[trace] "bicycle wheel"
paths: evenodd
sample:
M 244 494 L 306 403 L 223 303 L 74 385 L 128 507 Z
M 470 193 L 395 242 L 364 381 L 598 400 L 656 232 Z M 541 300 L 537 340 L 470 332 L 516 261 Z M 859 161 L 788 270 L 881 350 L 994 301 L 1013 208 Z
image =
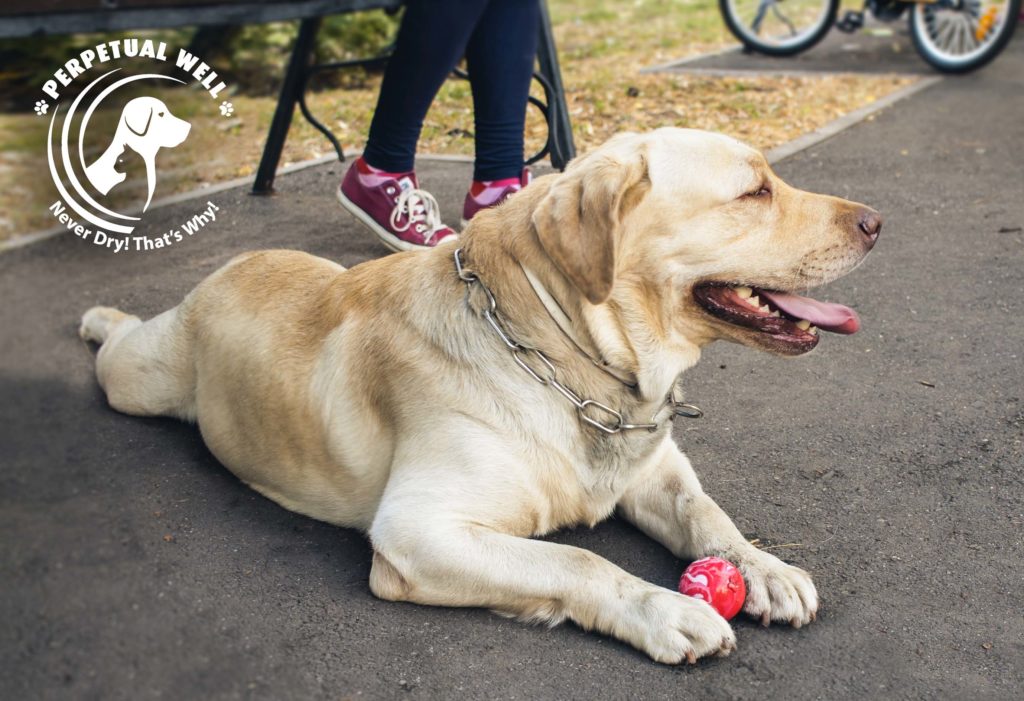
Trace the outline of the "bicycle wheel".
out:
M 916 4 L 911 13 L 910 22 L 911 35 L 916 49 L 925 60 L 938 70 L 949 73 L 962 73 L 981 67 L 996 57 L 1011 39 L 1021 10 L 1021 0 L 947 0 L 930 4 Z
M 730 32 L 749 49 L 769 55 L 780 56 L 793 55 L 810 48 L 821 40 L 834 24 L 840 0 L 719 0 L 720 11 Z

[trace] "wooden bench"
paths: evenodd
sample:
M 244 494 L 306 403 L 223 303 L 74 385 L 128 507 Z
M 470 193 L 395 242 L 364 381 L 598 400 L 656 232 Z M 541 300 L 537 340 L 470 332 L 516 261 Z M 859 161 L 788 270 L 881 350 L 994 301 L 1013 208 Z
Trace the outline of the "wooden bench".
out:
M 300 20 L 299 29 L 282 83 L 281 90 L 253 186 L 253 194 L 270 193 L 296 105 L 307 120 L 330 140 L 340 160 L 345 160 L 341 146 L 329 129 L 315 118 L 306 104 L 305 95 L 310 77 L 319 72 L 357 66 L 384 66 L 390 52 L 362 59 L 324 64 L 311 63 L 316 36 L 324 16 L 376 9 L 398 11 L 402 0 L 243 0 L 239 2 L 220 0 L 4 0 L 0 5 L 0 38 L 45 36 L 57 34 L 260 23 L 291 20 Z M 541 0 L 542 20 L 539 28 L 538 69 L 533 76 L 543 88 L 544 101 L 531 97 L 530 102 L 541 111 L 547 123 L 548 136 L 543 148 L 527 160 L 531 164 L 549 155 L 553 166 L 561 170 L 576 153 L 546 1 Z M 465 79 L 465 74 L 457 69 L 456 77 Z

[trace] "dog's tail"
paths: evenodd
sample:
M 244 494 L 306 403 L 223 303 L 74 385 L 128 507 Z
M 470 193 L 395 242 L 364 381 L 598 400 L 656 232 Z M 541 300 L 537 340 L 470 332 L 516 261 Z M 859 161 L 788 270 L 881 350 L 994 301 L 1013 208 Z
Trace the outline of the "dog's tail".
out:
M 121 322 L 130 318 L 137 318 L 111 307 L 96 306 L 86 311 L 82 317 L 79 329 L 79 334 L 82 339 L 102 345 L 110 335 L 113 328 Z

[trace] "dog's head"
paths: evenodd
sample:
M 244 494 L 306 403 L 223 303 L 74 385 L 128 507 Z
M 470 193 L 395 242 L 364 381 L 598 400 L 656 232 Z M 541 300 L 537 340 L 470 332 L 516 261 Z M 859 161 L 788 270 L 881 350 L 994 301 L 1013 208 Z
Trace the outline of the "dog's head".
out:
M 156 183 L 156 170 L 155 161 L 157 153 L 161 148 L 172 148 L 182 143 L 188 135 L 191 126 L 189 122 L 175 117 L 161 100 L 150 97 L 140 97 L 130 100 L 124 107 L 117 129 L 115 141 L 123 144 L 140 155 L 145 165 L 147 181 L 147 199 L 143 208 L 144 212 L 151 203 Z
M 118 133 L 126 145 L 145 157 L 154 155 L 159 148 L 170 148 L 180 145 L 188 135 L 191 127 L 190 123 L 174 116 L 163 101 L 150 97 L 139 97 L 129 101 L 123 109 L 118 127 Z
M 726 339 L 782 354 L 795 355 L 811 350 L 818 342 L 817 328 L 842 333 L 856 332 L 859 323 L 853 311 L 844 306 L 819 302 L 796 293 L 832 281 L 852 270 L 873 247 L 881 227 L 881 217 L 871 208 L 840 199 L 797 190 L 775 175 L 759 152 L 729 137 L 702 131 L 668 128 L 641 135 L 623 134 L 572 163 L 563 174 L 547 179 L 546 190 L 533 205 L 532 223 L 540 245 L 560 273 L 586 301 L 583 306 L 610 308 L 638 352 L 643 345 L 688 345 L 696 349 L 716 339 Z

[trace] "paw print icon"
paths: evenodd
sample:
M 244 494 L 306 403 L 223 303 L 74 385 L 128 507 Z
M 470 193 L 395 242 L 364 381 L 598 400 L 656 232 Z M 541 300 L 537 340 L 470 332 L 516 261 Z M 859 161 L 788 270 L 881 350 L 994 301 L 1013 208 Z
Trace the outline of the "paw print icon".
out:
M 40 100 L 35 103 L 34 108 L 36 114 L 41 116 L 47 114 L 49 107 L 48 103 L 44 100 Z
M 232 102 L 225 101 L 221 103 L 219 108 L 222 116 L 229 117 L 233 114 L 234 110 Z

